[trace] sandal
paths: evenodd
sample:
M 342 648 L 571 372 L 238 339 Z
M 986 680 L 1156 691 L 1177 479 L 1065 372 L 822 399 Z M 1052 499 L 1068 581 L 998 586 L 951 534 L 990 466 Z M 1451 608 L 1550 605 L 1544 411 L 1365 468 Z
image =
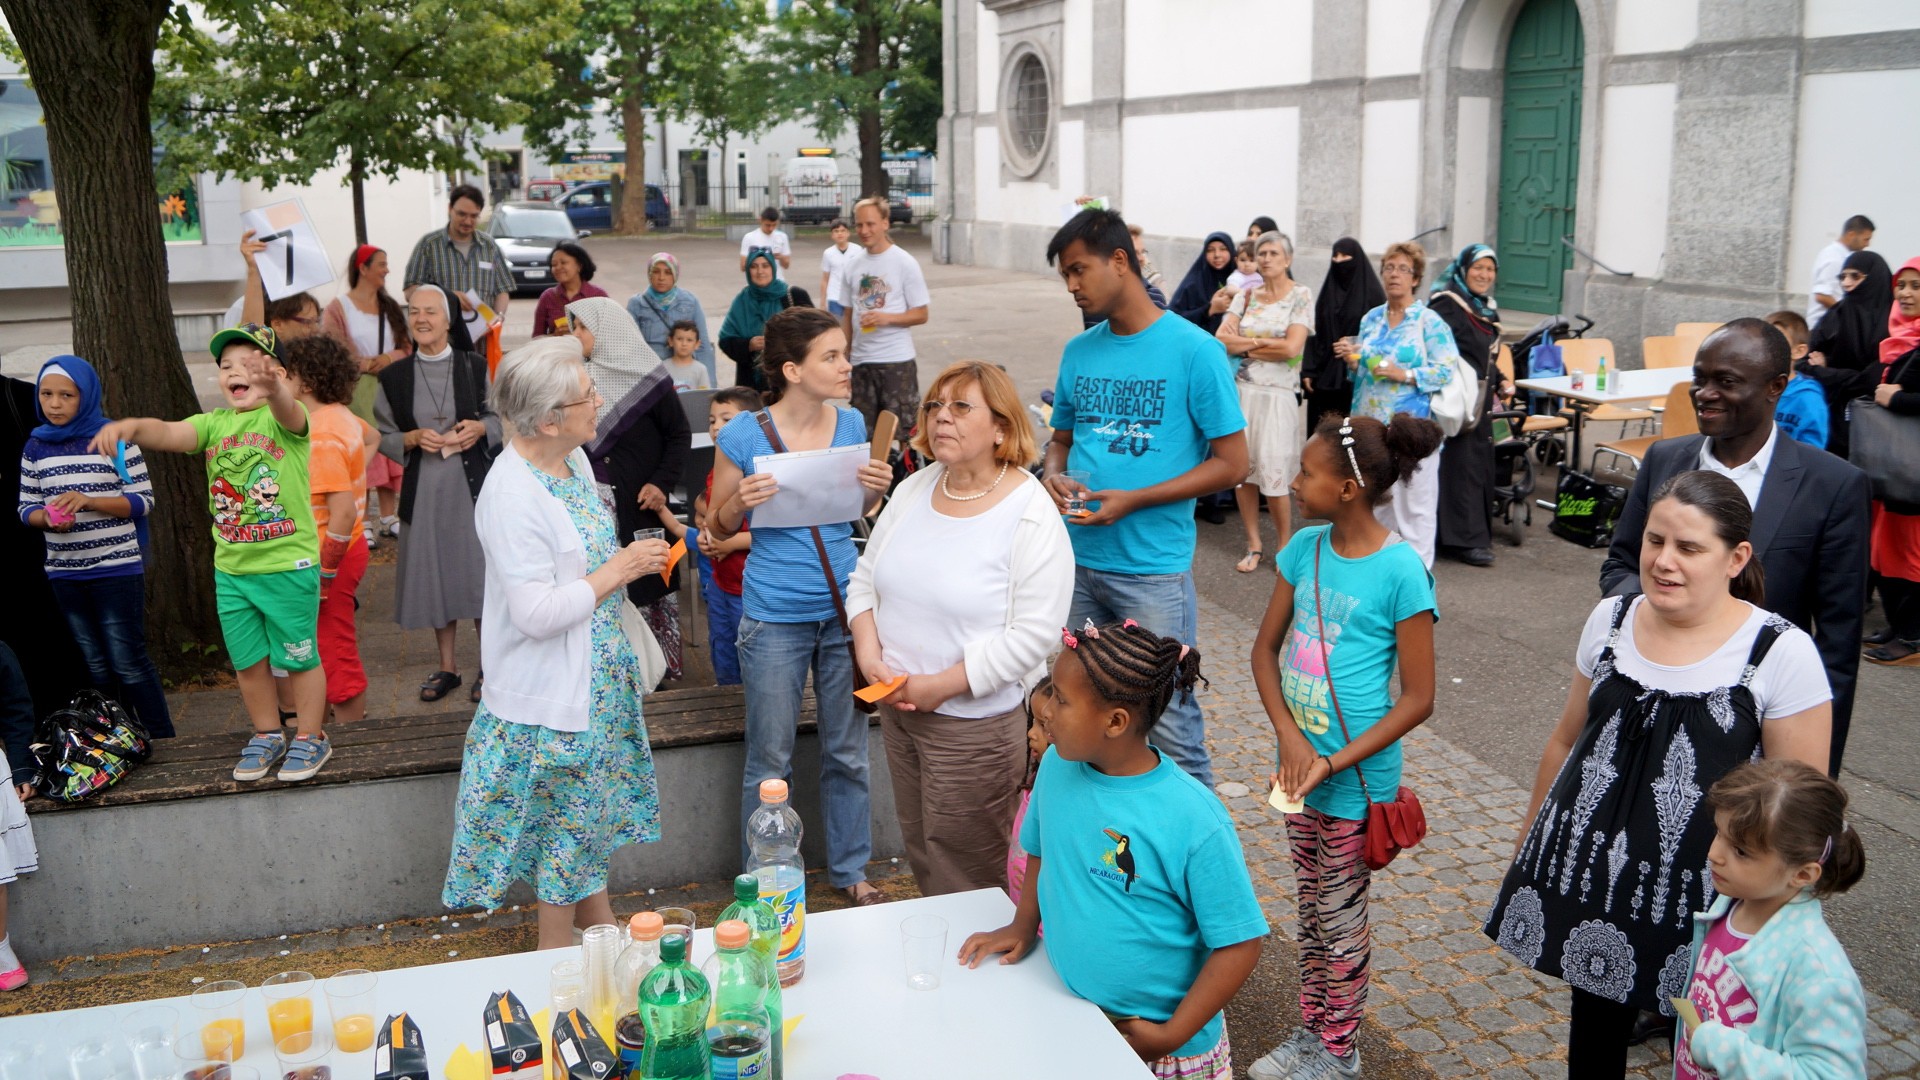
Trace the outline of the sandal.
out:
M 424 702 L 438 702 L 448 693 L 462 684 L 461 676 L 456 673 L 444 671 L 436 671 L 420 684 L 419 699 Z
M 1236 571 L 1243 573 L 1250 573 L 1258 569 L 1263 557 L 1263 551 L 1257 548 L 1248 550 L 1246 554 L 1235 566 Z
M 1886 666 L 1920 666 L 1920 641 L 1912 641 L 1896 638 L 1887 644 L 1868 650 L 1863 654 L 1863 658 L 1869 662 Z
M 471 702 L 477 704 L 482 701 L 484 673 L 476 674 L 476 679 L 471 688 L 469 697 Z
M 863 881 L 850 886 L 839 889 L 855 906 L 863 907 L 876 905 L 886 902 L 883 894 L 869 882 Z M 864 893 L 859 891 L 863 885 L 867 889 Z

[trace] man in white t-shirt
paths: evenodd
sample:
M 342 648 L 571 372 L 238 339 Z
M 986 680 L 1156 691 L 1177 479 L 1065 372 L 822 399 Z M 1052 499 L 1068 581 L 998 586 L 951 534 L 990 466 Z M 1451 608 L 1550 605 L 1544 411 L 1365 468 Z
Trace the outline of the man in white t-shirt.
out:
M 839 319 L 845 310 L 839 299 L 841 276 L 847 260 L 862 249 L 850 243 L 851 229 L 845 219 L 837 218 L 831 222 L 830 233 L 832 243 L 824 249 L 821 262 L 821 296 L 830 314 Z
M 899 420 L 898 439 L 907 443 L 917 418 L 920 396 L 911 327 L 927 322 L 930 298 L 920 266 L 912 256 L 891 242 L 889 208 L 886 198 L 869 197 L 855 204 L 855 229 L 863 249 L 846 259 L 836 299 L 846 308 L 840 317 L 849 339 L 852 362 L 852 406 L 863 415 L 870 433 L 881 410 L 894 412 Z
M 1806 319 L 1810 331 L 1845 292 L 1839 280 L 1844 263 L 1850 254 L 1866 249 L 1870 244 L 1875 227 L 1873 222 L 1863 215 L 1855 215 L 1846 220 L 1839 239 L 1823 248 L 1817 257 L 1813 269 Z
M 741 243 L 739 268 L 744 273 L 748 258 L 757 250 L 766 250 L 772 255 L 776 265 L 776 276 L 785 281 L 784 273 L 791 263 L 791 245 L 789 236 L 778 228 L 780 213 L 776 207 L 769 206 L 761 211 L 759 218 L 759 228 L 744 235 Z

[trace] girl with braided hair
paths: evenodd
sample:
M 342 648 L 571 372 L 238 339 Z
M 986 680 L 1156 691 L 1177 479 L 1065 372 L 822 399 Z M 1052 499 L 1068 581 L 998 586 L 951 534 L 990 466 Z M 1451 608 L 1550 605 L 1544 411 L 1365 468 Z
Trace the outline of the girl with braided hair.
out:
M 1029 953 L 1044 915 L 1049 958 L 1068 989 L 1102 1007 L 1155 1076 L 1231 1080 L 1231 1055 L 1221 1010 L 1244 983 L 1258 959 L 1268 927 L 1252 888 L 1234 825 L 1218 798 L 1148 741 L 1154 726 L 1176 696 L 1191 695 L 1200 677 L 1198 652 L 1129 621 L 1062 633 L 1065 648 L 1053 662 L 1051 702 L 1036 714 L 1054 744 L 1041 761 L 1019 840 L 1028 857 L 1024 887 L 1012 924 L 968 937 L 959 955 L 970 967 L 999 952 L 1009 964 Z
M 1253 676 L 1278 740 L 1274 802 L 1292 804 L 1285 821 L 1296 875 L 1302 1027 L 1290 1039 L 1248 1067 L 1251 1080 L 1334 1080 L 1361 1075 L 1355 1036 L 1364 1012 L 1369 981 L 1368 868 L 1364 859 L 1368 803 L 1393 801 L 1400 787 L 1401 738 L 1431 715 L 1435 685 L 1433 627 L 1437 612 L 1432 576 L 1412 541 L 1390 531 L 1375 515 L 1442 440 L 1433 422 L 1397 412 L 1389 423 L 1361 416 L 1326 418 L 1303 449 L 1299 473 L 1289 487 L 1305 516 L 1332 523 L 1300 530 L 1279 556 L 1277 581 L 1253 649 Z M 1397 664 L 1402 694 L 1394 700 L 1390 682 Z

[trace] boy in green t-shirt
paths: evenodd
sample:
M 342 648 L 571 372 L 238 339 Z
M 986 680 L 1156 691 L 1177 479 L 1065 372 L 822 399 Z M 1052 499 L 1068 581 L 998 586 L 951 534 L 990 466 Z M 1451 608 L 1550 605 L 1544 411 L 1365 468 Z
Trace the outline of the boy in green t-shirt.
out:
M 139 418 L 110 423 L 95 436 L 91 448 L 110 457 L 121 440 L 149 450 L 203 454 L 213 523 L 216 596 L 224 639 L 255 732 L 232 773 L 237 781 L 259 780 L 283 759 L 278 780 L 304 780 L 316 774 L 332 753 L 324 732 L 325 684 L 316 642 L 320 586 L 320 547 L 308 493 L 309 420 L 277 361 L 277 339 L 273 329 L 251 323 L 220 331 L 209 346 L 218 363 L 220 388 L 228 406 L 179 421 Z M 290 745 L 282 732 L 271 665 L 286 671 L 297 708 L 297 733 Z

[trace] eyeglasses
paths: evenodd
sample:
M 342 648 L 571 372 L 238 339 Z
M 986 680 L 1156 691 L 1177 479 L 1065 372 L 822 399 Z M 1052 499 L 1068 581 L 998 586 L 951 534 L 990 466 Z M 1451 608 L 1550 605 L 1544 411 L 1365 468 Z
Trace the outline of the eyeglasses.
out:
M 1390 263 L 1383 266 L 1381 270 L 1382 277 L 1397 274 L 1402 274 L 1411 277 L 1416 275 L 1411 265 Z
M 563 410 L 586 404 L 592 404 L 602 400 L 597 390 L 597 386 L 590 381 L 587 390 L 587 397 L 579 400 L 562 404 L 559 408 Z
M 924 402 L 921 408 L 923 415 L 930 419 L 937 415 L 942 408 L 948 409 L 955 420 L 964 420 L 977 408 L 982 407 L 965 400 L 942 401 L 938 400 L 929 400 Z

